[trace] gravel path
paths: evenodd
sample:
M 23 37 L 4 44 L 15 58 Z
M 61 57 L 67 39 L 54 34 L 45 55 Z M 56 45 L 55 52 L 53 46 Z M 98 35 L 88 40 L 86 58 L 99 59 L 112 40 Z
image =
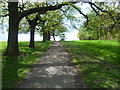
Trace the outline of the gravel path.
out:
M 86 86 L 81 78 L 79 73 L 78 72 L 77 68 L 72 64 L 70 63 L 71 59 L 68 53 L 69 52 L 66 52 L 64 48 L 60 42 L 54 42 L 53 46 L 51 46 L 49 50 L 41 57 L 38 63 L 33 66 L 32 70 L 28 75 L 23 82 L 19 87 L 20 88 L 85 88 Z

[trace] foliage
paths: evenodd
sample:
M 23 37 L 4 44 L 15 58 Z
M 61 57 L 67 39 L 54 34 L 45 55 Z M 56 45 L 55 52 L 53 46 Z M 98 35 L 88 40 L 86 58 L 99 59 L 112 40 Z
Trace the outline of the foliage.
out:
M 119 66 L 120 68 L 120 63 L 118 59 L 118 51 L 119 53 L 118 46 L 118 41 L 106 40 L 82 40 L 78 41 L 67 41 L 63 42 L 65 46 L 65 47 L 72 56 L 76 65 L 80 67 L 80 73 L 82 73 L 85 81 L 90 88 L 120 88 L 119 83 L 120 85 L 120 75 L 119 77 L 120 72 L 118 70 Z
M 16 57 L 9 57 L 3 56 L 2 59 L 2 72 L 3 70 L 2 75 L 3 73 L 2 84 L 3 88 L 13 88 L 17 87 L 17 85 L 21 83 L 21 82 L 25 77 L 28 72 L 29 70 L 30 72 L 30 67 L 34 66 L 32 65 L 35 64 L 38 59 L 36 58 L 38 58 L 51 46 L 52 42 L 35 42 L 36 46 L 35 48 L 29 48 L 28 46 L 29 42 L 19 42 L 20 50 L 20 56 Z M 2 50 L 4 53 L 6 46 L 7 43 L 5 42 L 1 42 L 2 44 Z
M 8 9 L 7 5 L 9 5 L 5 2 L 7 1 L 1 1 L 0 4 L 1 2 L 0 7 L 1 7 L 0 10 L 0 17 L 1 17 L 8 14 Z
M 79 29 L 81 30 L 79 31 L 77 36 L 79 37 L 79 40 L 86 40 L 91 36 L 93 35 L 91 35 L 92 33 L 93 32 L 88 32 L 86 27 L 80 27 Z
M 0 11 L 0 25 L 1 31 L 0 32 L 4 33 L 5 30 L 4 30 L 7 26 L 8 23 L 5 22 L 8 22 L 8 16 L 7 18 L 8 14 L 8 9 L 7 5 L 8 5 L 5 1 L 1 1 L 0 4 L 0 8 L 1 6 Z
M 73 7 L 68 5 L 69 6 L 65 6 L 61 8 L 62 14 L 64 18 L 64 20 L 63 20 L 65 24 L 70 28 L 68 29 L 77 29 L 77 26 L 80 26 L 81 22 L 80 24 L 81 20 L 80 17 L 76 17 L 75 15 L 76 15 L 78 11 Z M 67 24 L 67 22 L 70 22 L 70 25 Z M 81 4 L 80 2 L 79 4 Z M 69 2 L 69 4 L 70 4 L 70 3 Z M 71 3 L 71 5 L 72 5 L 72 4 Z M 83 18 L 82 17 L 82 19 L 83 19 Z
M 23 18 L 20 23 L 19 26 L 19 32 L 20 34 L 24 33 L 25 34 L 29 32 L 30 31 L 30 27 L 26 19 L 24 18 Z
M 41 6 L 41 3 L 32 2 L 34 3 L 26 2 L 26 3 L 19 3 L 19 7 L 21 7 L 19 8 L 19 11 L 21 11 L 21 12 L 25 10 L 28 10 L 32 8 L 36 8 Z M 23 18 L 21 21 L 19 25 L 19 33 L 28 33 L 30 31 L 30 26 L 27 20 L 26 20 L 26 17 Z M 36 18 L 36 16 L 38 15 L 38 13 L 34 13 L 27 16 L 28 19 L 32 20 Z M 22 8 L 22 11 L 21 10 L 20 8 Z
M 40 19 L 38 22 L 38 25 L 36 27 L 37 32 L 35 33 L 40 33 L 41 37 L 43 34 L 43 30 L 47 32 L 50 31 L 51 35 L 54 33 L 55 33 L 55 36 L 59 36 L 60 33 L 67 31 L 67 29 L 62 23 L 63 16 L 62 15 L 60 10 L 55 10 L 57 11 L 48 11 L 44 14 L 41 14 L 39 15 Z M 37 8 L 42 6 L 43 7 L 51 5 L 51 3 L 49 2 L 39 3 L 41 2 L 37 3 L 35 2 L 33 3 L 27 2 L 24 8 L 25 9 Z M 25 18 L 24 17 L 21 21 L 20 25 L 19 26 L 19 33 L 28 33 L 30 28 L 29 27 L 29 26 Z M 32 14 L 26 17 L 28 18 L 32 19 L 30 20 L 34 19 L 37 14 L 39 14 L 39 12 L 37 13 Z
M 60 35 L 60 39 L 61 41 L 65 41 L 66 37 L 65 39 L 65 34 L 63 33 L 61 34 Z
M 88 15 L 89 19 L 89 22 L 87 26 L 85 26 L 85 21 L 84 23 L 80 29 L 79 28 L 79 32 L 78 35 L 79 39 L 116 39 L 117 41 L 118 37 L 118 33 L 120 33 L 119 30 L 120 25 L 116 22 L 118 22 L 118 18 L 120 17 L 118 14 L 118 8 L 114 6 L 116 5 L 110 4 L 112 5 L 102 3 L 101 5 L 99 4 L 101 3 L 96 3 L 101 6 L 100 9 L 101 8 L 102 8 L 108 11 L 111 15 L 107 14 L 109 13 L 103 12 L 99 12 L 99 15 L 96 15 L 95 11 L 92 10 Z M 112 14 L 112 18 L 111 16 Z M 88 36 L 89 34 L 89 38 Z
M 42 29 L 40 33 L 41 36 L 43 32 L 43 30 L 46 31 L 50 31 L 51 35 L 54 33 L 55 33 L 55 36 L 59 36 L 61 32 L 62 33 L 67 31 L 67 28 L 62 24 L 63 20 L 62 22 L 63 18 L 63 17 L 60 10 L 55 10 L 57 11 L 49 11 L 45 14 L 41 16 L 41 17 L 44 22 L 45 20 L 44 25 L 39 25 L 43 28 Z

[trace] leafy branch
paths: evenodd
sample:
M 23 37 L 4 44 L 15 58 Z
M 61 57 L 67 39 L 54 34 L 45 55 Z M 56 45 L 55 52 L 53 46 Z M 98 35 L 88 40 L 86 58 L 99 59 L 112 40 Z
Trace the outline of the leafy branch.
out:
M 102 12 L 103 12 L 107 13 L 113 20 L 115 24 L 116 22 L 116 21 L 112 15 L 111 13 L 106 10 L 104 10 L 99 7 L 93 3 L 92 2 L 88 2 L 91 6 L 91 8 L 95 11 L 98 16 L 99 14 L 100 13 L 96 11 L 94 7 L 93 9 L 93 5 L 95 7 Z

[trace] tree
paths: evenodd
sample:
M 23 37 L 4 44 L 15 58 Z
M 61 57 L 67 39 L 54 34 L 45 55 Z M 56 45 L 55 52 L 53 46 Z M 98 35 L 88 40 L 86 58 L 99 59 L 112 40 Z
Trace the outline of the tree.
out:
M 62 22 L 63 22 L 62 18 L 63 20 L 63 16 L 60 10 L 55 10 L 57 11 L 49 11 L 45 14 L 42 16 L 42 18 L 43 24 L 41 25 L 42 29 L 40 33 L 41 33 L 42 36 L 43 34 L 43 41 L 46 42 L 44 41 L 49 41 L 51 37 L 52 35 L 55 42 L 55 36 L 59 36 L 60 33 L 68 31 L 66 30 L 68 29 L 64 26 L 63 26 Z
M 8 0 L 8 4 L 9 16 L 9 30 L 8 34 L 9 32 L 8 37 L 8 41 L 7 48 L 4 55 L 11 56 L 15 56 L 19 55 L 18 40 L 18 28 L 20 20 L 24 17 L 31 14 L 38 12 L 41 14 L 43 14 L 47 12 L 49 9 L 50 11 L 53 10 L 59 9 L 63 6 L 67 5 L 69 4 L 64 3 L 53 6 L 44 7 L 34 8 L 27 10 L 22 11 L 24 12 L 19 12 L 18 9 L 18 0 L 15 1 L 17 2 L 11 2 L 11 0 Z M 13 15 L 14 12 L 14 17 Z
M 30 18 L 26 17 L 27 20 L 30 26 L 30 42 L 29 47 L 32 47 L 33 49 L 34 45 L 34 40 L 35 28 L 37 24 L 38 19 L 39 21 L 39 16 L 37 14 L 35 18 L 31 20 Z
M 61 41 L 65 41 L 65 34 L 63 33 L 61 34 L 60 35 L 60 39 Z
M 84 23 L 82 27 L 83 28 L 85 29 L 80 29 L 79 34 L 78 32 L 78 36 L 80 39 L 84 37 L 85 38 L 86 36 L 86 39 L 115 39 L 115 36 L 117 39 L 118 35 L 118 31 L 119 32 L 117 28 L 118 28 L 119 24 L 118 26 L 119 23 L 117 19 L 115 18 L 118 17 L 118 16 L 117 8 L 113 5 L 114 6 L 110 5 L 109 6 L 103 3 L 101 4 L 102 3 L 97 3 L 102 5 L 103 6 L 101 7 L 107 10 L 107 11 L 100 9 L 100 7 L 98 7 L 95 5 L 101 12 L 100 12 L 93 10 L 87 15 L 89 17 L 89 21 L 87 26 L 86 27 Z M 85 35 L 88 34 L 87 36 Z M 84 33 L 85 32 L 87 33 Z M 88 36 L 90 37 L 87 37 Z
M 29 32 L 29 29 L 27 30 L 25 28 L 28 28 L 30 26 L 30 44 L 29 44 L 29 47 L 33 48 L 34 47 L 34 34 L 35 34 L 35 27 L 36 27 L 36 25 L 37 25 L 39 20 L 41 21 L 41 18 L 39 12 L 38 13 L 34 13 L 34 14 L 29 15 L 25 17 L 27 19 L 22 21 L 22 24 L 20 23 L 21 27 L 22 27 L 22 25 L 25 26 L 26 25 L 27 27 L 24 28 L 21 28 L 21 29 L 24 29 L 20 31 L 21 33 L 26 33 L 26 32 Z M 24 7 L 22 10 L 24 10 L 24 9 L 30 9 L 31 7 L 34 7 L 35 8 L 35 7 L 39 7 L 41 5 L 41 3 L 36 3 L 36 2 L 35 3 L 29 3 L 28 1 L 26 4 L 24 5 L 25 4 L 21 5 L 22 7 L 21 8 Z M 27 20 L 28 24 L 26 23 L 26 20 Z M 25 7 L 25 5 L 28 5 Z M 44 3 L 42 3 L 43 5 Z M 29 26 L 28 26 L 29 23 Z M 30 7 L 30 6 L 32 6 Z M 23 5 L 24 5 L 24 6 Z
M 18 3 L 19 2 L 8 2 L 9 6 L 8 4 L 9 16 L 9 31 L 8 38 L 9 36 L 8 41 L 8 43 L 7 48 L 5 54 L 6 55 L 10 56 L 14 56 L 19 55 L 18 42 L 18 27 L 20 19 L 21 18 L 17 18 L 19 17 L 18 12 L 18 7 L 17 9 Z M 15 15 L 13 15 L 14 12 Z

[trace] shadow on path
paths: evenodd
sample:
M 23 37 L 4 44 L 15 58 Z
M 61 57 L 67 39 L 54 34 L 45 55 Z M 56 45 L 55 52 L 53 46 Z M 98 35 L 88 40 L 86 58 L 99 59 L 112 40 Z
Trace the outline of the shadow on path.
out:
M 32 70 L 27 76 L 23 82 L 19 87 L 20 88 L 85 88 L 86 86 L 83 81 L 81 77 L 80 73 L 78 73 L 78 69 L 72 64 L 67 64 L 69 63 L 71 59 L 68 53 L 64 48 L 60 42 L 54 42 L 53 46 L 51 46 L 49 50 L 43 55 L 37 63 L 38 64 L 36 64 L 31 68 Z

